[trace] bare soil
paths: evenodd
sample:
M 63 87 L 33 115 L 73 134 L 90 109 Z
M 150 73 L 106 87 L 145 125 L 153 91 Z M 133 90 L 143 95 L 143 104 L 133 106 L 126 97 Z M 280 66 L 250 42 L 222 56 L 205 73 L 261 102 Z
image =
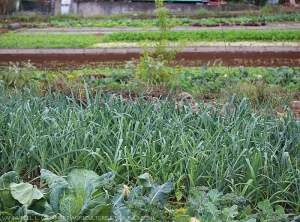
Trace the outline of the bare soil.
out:
M 268 67 L 289 66 L 293 67 L 300 66 L 300 49 L 279 47 L 252 47 L 237 47 L 233 49 L 233 47 L 225 49 L 220 47 L 203 47 L 186 50 L 178 54 L 174 60 L 173 65 L 196 66 L 202 66 L 200 65 L 213 66 L 219 65 L 228 66 L 261 66 Z M 10 62 L 31 61 L 36 64 L 42 65 L 46 67 L 53 66 L 53 63 L 62 64 L 67 67 L 70 66 L 95 63 L 105 63 L 109 62 L 118 64 L 123 63 L 132 59 L 139 59 L 140 55 L 140 49 L 135 49 L 103 49 L 99 50 L 95 49 L 77 50 L 66 49 L 40 50 L 25 50 L 20 49 L 16 50 L 0 50 L 0 64 L 7 64 Z
M 8 29 L 0 29 L 0 34 L 8 33 Z

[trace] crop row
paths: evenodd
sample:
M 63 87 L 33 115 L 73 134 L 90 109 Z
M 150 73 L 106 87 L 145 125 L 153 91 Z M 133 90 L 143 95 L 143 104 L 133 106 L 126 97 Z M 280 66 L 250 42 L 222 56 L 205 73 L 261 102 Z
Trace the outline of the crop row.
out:
M 300 41 L 300 30 L 289 30 L 285 31 L 271 30 L 260 31 L 256 30 L 228 30 L 224 31 L 220 30 L 211 30 L 209 31 L 171 31 L 165 34 L 165 40 L 172 41 L 186 40 L 189 41 L 225 41 L 229 42 L 242 41 L 275 41 L 273 42 L 282 41 Z M 114 33 L 104 36 L 103 41 L 108 42 L 115 42 L 122 41 L 126 42 L 135 41 L 143 41 L 147 40 L 152 41 L 158 41 L 161 37 L 160 32 L 123 32 L 121 33 Z
M 300 88 L 300 72 L 299 68 L 290 68 L 286 67 L 274 68 L 253 68 L 251 69 L 242 67 L 233 69 L 226 69 L 223 67 L 219 67 L 211 68 L 204 67 L 200 68 L 191 68 L 177 69 L 171 68 L 167 71 L 174 74 L 172 83 L 174 87 L 178 87 L 187 92 L 196 92 L 202 96 L 213 94 L 215 95 L 219 93 L 221 89 L 227 91 L 231 91 L 232 88 L 240 92 L 240 95 L 245 95 L 252 101 L 256 101 L 257 99 L 262 102 L 266 97 L 271 98 L 272 94 L 267 91 L 278 91 L 282 90 L 286 91 L 290 91 L 291 95 L 295 91 Z M 90 83 L 99 87 L 112 87 L 121 86 L 126 84 L 130 85 L 134 80 L 135 71 L 123 69 L 124 70 L 105 70 L 100 73 L 106 73 L 106 78 L 96 78 L 98 76 L 88 75 L 88 70 L 84 72 L 87 77 Z M 244 91 L 238 90 L 238 87 L 244 84 Z M 72 77 L 69 73 L 69 78 L 77 78 L 75 72 Z M 259 90 L 259 88 L 263 88 L 263 90 Z M 277 95 L 277 99 L 279 99 L 279 95 Z M 76 73 L 82 73 L 81 71 Z
M 122 42 L 143 41 L 147 40 L 152 41 L 158 41 L 161 35 L 157 32 L 130 32 L 114 33 L 106 35 L 103 38 L 88 34 L 64 34 L 60 35 L 54 34 L 35 34 L 15 33 L 11 32 L 11 33 L 1 35 L 0 48 L 88 48 L 95 44 L 102 42 Z M 228 31 L 214 30 L 209 31 L 171 31 L 166 34 L 165 39 L 169 41 L 178 41 L 182 40 L 198 42 L 201 41 L 224 41 L 228 42 L 243 41 L 271 41 L 275 42 L 294 41 L 300 41 L 300 30 L 294 30 L 283 31 L 273 30 L 264 31 L 250 30 L 232 30 Z
M 115 180 L 116 176 L 115 172 L 106 173 L 100 176 L 96 172 L 85 169 L 74 169 L 65 177 L 55 174 L 48 170 L 41 169 L 40 173 L 41 182 L 46 184 L 49 189 L 40 189 L 27 182 L 23 182 L 17 173 L 13 171 L 7 172 L 0 177 L 0 197 L 6 200 L 1 202 L 0 217 L 1 221 L 10 221 L 8 222 L 21 221 L 56 221 L 64 222 L 71 221 L 135 221 L 139 220 L 156 221 L 171 221 L 175 222 L 192 221 L 199 222 L 200 220 L 205 222 L 216 221 L 224 221 L 228 222 L 233 221 L 249 222 L 256 221 L 277 221 L 288 222 L 291 217 L 280 204 L 272 204 L 269 199 L 258 202 L 256 208 L 252 207 L 250 201 L 246 198 L 233 192 L 224 194 L 216 189 L 210 189 L 203 186 L 193 187 L 189 192 L 188 198 L 183 201 L 179 206 L 171 201 L 174 196 L 174 182 L 171 177 L 166 183 L 159 185 L 153 178 L 151 174 L 145 173 L 136 178 L 138 185 L 117 184 Z M 300 216 L 294 216 L 293 222 L 299 221 Z M 182 196 L 177 193 L 176 198 L 181 201 Z
M 28 25 L 48 26 L 61 27 L 117 27 L 121 26 L 132 27 L 148 27 L 157 26 L 157 19 L 129 19 L 124 18 L 115 20 L 105 19 L 84 19 L 64 20 L 66 19 L 60 20 L 54 20 L 47 23 L 28 23 Z M 200 19 L 182 18 L 176 18 L 176 20 L 169 20 L 169 22 L 176 21 L 175 25 L 179 26 L 183 25 L 183 26 L 192 24 L 197 23 L 208 25 L 223 23 L 235 24 L 239 23 L 260 22 L 277 22 L 296 21 L 300 21 L 300 13 L 293 14 L 280 14 L 274 15 L 256 16 L 232 18 L 204 18 Z
M 254 89 L 260 84 L 264 85 L 264 90 L 271 88 L 285 91 L 290 90 L 291 92 L 300 88 L 300 69 L 296 67 L 283 67 L 275 68 L 253 67 L 247 67 L 231 68 L 219 66 L 220 67 L 192 67 L 186 68 L 172 67 L 168 67 L 166 71 L 172 74 L 172 86 L 178 87 L 187 92 L 199 91 L 203 94 L 210 93 L 217 94 L 222 89 L 227 90 L 233 87 L 243 84 L 247 84 L 249 89 L 253 95 L 247 94 L 248 98 L 254 99 L 258 97 Z M 32 81 L 38 80 L 42 82 L 49 78 L 55 80 L 55 79 L 64 78 L 70 81 L 75 81 L 80 82 L 80 78 L 82 78 L 93 86 L 100 87 L 115 87 L 119 86 L 130 87 L 131 84 L 135 85 L 135 81 L 134 77 L 137 73 L 137 68 L 135 64 L 130 61 L 123 68 L 117 67 L 112 68 L 101 66 L 97 68 L 88 67 L 81 67 L 77 70 L 65 70 L 47 71 L 45 72 L 38 69 L 32 63 L 27 62 L 11 64 L 10 67 L 0 70 L 0 78 L 1 84 L 19 88 L 22 87 L 29 87 Z
M 59 35 L 55 34 L 17 34 L 12 32 L 7 34 L 1 35 L 0 48 L 86 48 L 94 44 L 99 43 L 99 38 L 93 35 L 77 34 L 63 34 Z
M 173 87 L 178 88 L 192 94 L 196 98 L 204 98 L 217 99 L 223 101 L 226 96 L 236 94 L 240 97 L 247 97 L 253 104 L 264 104 L 272 100 L 273 107 L 280 106 L 291 100 L 300 87 L 300 72 L 299 68 L 279 67 L 281 68 L 245 67 L 236 68 L 214 67 L 210 68 L 204 67 L 198 68 L 178 68 L 170 67 L 165 70 L 172 75 L 172 83 Z M 8 68 L 3 68 L 0 72 L 0 85 L 16 88 L 28 87 L 36 81 L 39 81 L 39 91 L 46 91 L 47 86 L 44 82 L 50 79 L 55 86 L 57 82 L 64 81 L 61 90 L 65 91 L 64 87 L 81 85 L 85 82 L 93 87 L 112 89 L 128 89 L 138 91 L 143 90 L 134 77 L 138 72 L 134 66 L 122 68 L 109 68 L 105 67 L 93 68 L 83 67 L 78 70 L 57 70 L 53 72 L 37 69 L 35 66 L 29 63 L 13 64 Z
M 256 202 L 268 198 L 272 202 L 276 201 L 284 203 L 295 210 L 299 207 L 300 189 L 299 167 L 298 163 L 300 138 L 300 122 L 294 119 L 289 111 L 279 119 L 274 113 L 264 111 L 253 113 L 248 99 L 237 100 L 234 96 L 226 104 L 209 108 L 200 103 L 195 111 L 188 106 L 183 106 L 181 110 L 175 108 L 175 102 L 170 101 L 145 102 L 142 98 L 133 103 L 124 103 L 121 97 L 104 94 L 100 91 L 92 98 L 88 89 L 82 94 L 87 104 L 80 103 L 76 97 L 58 93 L 46 95 L 42 98 L 37 97 L 31 89 L 9 93 L 2 87 L 0 93 L 0 147 L 2 172 L 7 172 L 12 169 L 18 173 L 33 177 L 40 168 L 50 169 L 62 175 L 74 168 L 82 168 L 94 170 L 100 174 L 109 171 L 117 171 L 117 177 L 128 183 L 142 173 L 149 172 L 161 181 L 166 181 L 173 176 L 177 189 L 182 192 L 198 185 L 212 187 L 227 192 L 234 191 Z
M 253 67 L 231 67 L 231 68 L 219 66 L 213 67 L 208 67 L 205 66 L 201 67 L 194 67 L 176 68 L 170 67 L 168 71 L 173 73 L 173 79 L 185 92 L 195 87 L 199 87 L 203 90 L 214 92 L 216 92 L 223 86 L 228 85 L 227 81 L 229 80 L 234 83 L 249 82 L 255 82 L 262 81 L 270 85 L 276 85 L 284 89 L 295 89 L 300 88 L 300 68 L 296 67 L 281 67 L 275 68 Z M 103 85 L 111 83 L 108 79 L 112 81 L 119 81 L 127 79 L 133 79 L 132 69 L 116 68 L 104 68 L 102 67 L 98 69 L 92 69 L 86 68 L 84 70 L 73 70 L 73 72 L 61 70 L 60 74 L 64 75 L 68 75 L 68 78 L 76 78 L 79 76 L 91 76 L 96 73 L 100 73 L 107 77 L 107 79 L 94 79 L 94 81 Z M 8 72 L 11 77 L 15 74 Z M 57 74 L 57 70 L 53 75 Z

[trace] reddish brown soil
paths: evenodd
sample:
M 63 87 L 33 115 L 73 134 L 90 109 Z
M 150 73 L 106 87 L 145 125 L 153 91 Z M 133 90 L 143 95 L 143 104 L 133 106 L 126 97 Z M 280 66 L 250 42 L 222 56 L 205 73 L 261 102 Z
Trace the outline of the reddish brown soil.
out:
M 203 24 L 197 23 L 191 24 L 188 26 L 199 27 L 209 27 L 226 26 L 250 26 L 248 27 L 255 26 L 266 26 L 266 23 L 264 22 L 258 22 L 260 23 L 254 22 L 251 22 L 247 23 L 235 23 L 237 24 L 231 23 L 233 24 L 228 23 L 224 23 L 208 24 Z
M 92 78 L 97 79 L 101 79 L 106 78 L 108 77 L 102 74 L 87 74 L 89 75 L 84 75 L 84 77 L 88 77 L 90 79 L 94 79 Z
M 235 51 L 225 52 L 223 51 L 219 52 L 183 52 L 179 53 L 173 63 L 188 66 L 208 65 L 241 66 L 263 66 L 267 67 L 290 66 L 300 66 L 300 57 L 299 52 L 295 51 L 266 51 L 257 51 L 251 52 Z M 77 65 L 93 63 L 100 63 L 104 62 L 121 63 L 131 60 L 133 58 L 138 59 L 140 56 L 139 52 L 128 52 L 124 51 L 119 53 L 108 53 L 68 54 L 38 54 L 0 54 L 0 64 L 7 64 L 10 62 L 18 62 L 31 60 L 33 63 L 43 65 L 46 67 L 50 65 L 54 62 L 61 63 L 67 66 L 69 62 L 72 67 L 75 63 Z
M 104 36 L 106 34 L 100 33 L 97 33 L 93 35 L 97 36 Z
M 8 33 L 8 29 L 0 29 L 0 34 L 7 33 Z

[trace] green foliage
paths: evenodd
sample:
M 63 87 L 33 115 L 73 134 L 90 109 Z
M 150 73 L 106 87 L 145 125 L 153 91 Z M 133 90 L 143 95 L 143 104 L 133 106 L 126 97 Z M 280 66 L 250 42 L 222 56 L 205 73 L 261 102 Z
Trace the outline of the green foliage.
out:
M 281 5 L 280 1 L 279 4 L 267 4 L 263 7 L 260 8 L 260 12 L 263 14 L 271 14 L 276 15 L 287 14 L 295 12 L 293 7 L 289 7 L 285 5 Z M 297 14 L 299 14 L 298 12 Z
M 298 68 L 283 67 L 277 68 L 246 68 L 244 67 L 229 69 L 218 67 L 209 68 L 207 67 L 182 69 L 177 79 L 175 79 L 175 84 L 181 87 L 185 91 L 195 91 L 205 96 L 205 95 L 216 94 L 223 90 L 236 94 L 241 97 L 245 96 L 254 102 L 258 99 L 262 103 L 269 101 L 274 93 L 284 89 L 285 90 L 297 90 L 299 87 L 299 80 L 300 82 L 299 74 L 300 72 Z M 279 98 L 277 93 L 277 98 Z
M 86 48 L 94 44 L 99 43 L 99 37 L 93 35 L 79 34 L 59 34 L 61 35 L 55 34 L 33 34 L 17 33 L 12 32 L 1 35 L 0 48 Z
M 275 84 L 285 88 L 300 88 L 300 72 L 299 72 L 288 67 L 282 67 L 278 69 L 270 68 L 269 70 L 263 78 L 268 84 Z
M 13 221 L 13 218 L 21 218 L 27 216 L 33 216 L 37 219 L 49 221 L 81 221 L 85 220 L 94 221 L 133 221 L 130 219 L 143 217 L 155 222 L 158 217 L 162 221 L 165 216 L 163 211 L 169 194 L 174 189 L 174 183 L 170 180 L 160 186 L 153 183 L 148 186 L 141 185 L 132 189 L 130 196 L 123 187 L 117 192 L 114 178 L 116 174 L 112 172 L 99 176 L 95 172 L 84 169 L 75 169 L 71 171 L 65 179 L 47 170 L 41 169 L 41 179 L 46 181 L 49 189 L 43 191 L 28 183 L 13 183 L 18 180 L 16 173 L 12 171 L 5 174 L 0 177 L 1 186 L 0 193 L 0 220 Z M 141 179 L 147 180 L 151 177 L 148 173 L 140 176 Z
M 188 212 L 187 210 L 188 215 L 194 217 L 199 218 L 203 221 L 232 221 L 236 220 L 239 214 L 239 211 L 241 211 L 245 208 L 246 204 L 246 199 L 233 193 L 229 193 L 225 195 L 221 192 L 216 189 L 209 190 L 208 188 L 204 187 L 195 187 L 190 190 L 189 198 L 187 204 Z
M 143 218 L 143 220 L 152 221 L 166 221 L 168 215 L 166 215 L 165 208 L 166 202 L 170 193 L 174 188 L 174 184 L 172 179 L 161 185 L 154 183 L 152 178 L 150 174 L 146 173 L 138 177 L 139 180 L 141 180 L 141 185 L 133 188 L 128 196 L 125 195 L 125 190 L 119 191 L 112 201 L 113 203 L 113 215 L 112 219 L 115 221 L 131 221 L 136 220 L 139 218 Z
M 10 15 L 6 18 L 9 20 L 23 22 L 35 22 L 40 23 L 44 21 L 48 17 L 44 16 L 35 14 L 16 14 L 14 15 Z
M 300 195 L 298 187 L 299 180 L 297 160 L 300 129 L 299 122 L 292 118 L 292 113 L 287 109 L 285 115 L 279 118 L 273 110 L 271 102 L 257 108 L 257 112 L 253 112 L 253 107 L 249 100 L 233 97 L 214 107 L 198 104 L 195 111 L 187 104 L 181 111 L 175 108 L 176 101 L 169 102 L 157 99 L 154 104 L 150 101 L 145 102 L 145 97 L 137 98 L 133 103 L 126 103 L 122 97 L 98 92 L 93 96 L 90 89 L 79 94 L 75 89 L 73 95 L 55 93 L 38 98 L 33 91 L 16 89 L 9 91 L 0 88 L 0 146 L 2 171 L 6 172 L 13 168 L 18 174 L 22 173 L 33 178 L 38 167 L 51 169 L 60 174 L 67 173 L 70 169 L 79 167 L 99 172 L 116 171 L 119 178 L 130 184 L 132 180 L 145 172 L 151 173 L 160 181 L 166 181 L 173 176 L 176 190 L 183 192 L 182 197 L 192 186 L 203 185 L 227 192 L 233 191 L 252 200 L 256 203 L 267 198 L 272 202 L 285 202 L 289 208 L 297 210 Z M 51 189 L 59 190 L 51 195 L 50 204 L 58 213 L 60 208 L 51 201 L 59 198 L 63 189 L 72 191 L 69 195 L 76 199 L 78 191 L 69 187 L 68 177 L 59 179 L 51 174 L 55 183 L 49 181 L 50 175 L 45 179 Z M 83 104 L 80 97 L 74 93 L 88 99 L 88 104 Z M 80 195 L 79 203 L 87 197 Z
M 64 21 L 77 20 L 81 20 L 82 18 L 83 17 L 78 14 L 62 14 L 60 15 L 50 17 L 50 21 Z
M 287 31 L 279 30 L 216 30 L 210 30 L 208 31 L 169 31 L 164 35 L 166 40 L 171 41 L 177 41 L 181 40 L 192 41 L 224 41 L 228 42 L 243 41 L 270 41 L 274 42 L 289 41 L 300 41 L 300 30 L 285 30 Z M 114 33 L 104 36 L 103 41 L 106 42 L 112 42 L 116 41 L 120 42 L 139 41 L 158 41 L 162 35 L 158 32 L 123 32 L 121 33 Z
M 54 34 L 36 34 L 14 33 L 2 34 L 1 37 L 0 48 L 70 48 L 87 48 L 101 42 L 140 42 L 153 41 L 157 43 L 154 46 L 154 52 L 157 54 L 158 58 L 162 58 L 168 61 L 172 60 L 178 51 L 180 51 L 185 41 L 199 42 L 200 41 L 225 41 L 229 42 L 244 41 L 270 41 L 274 42 L 295 41 L 300 41 L 300 30 L 294 30 L 227 30 L 223 31 L 221 30 L 199 31 L 175 31 L 165 30 L 161 32 L 123 32 L 108 34 L 102 37 L 98 37 L 91 34 L 64 34 L 60 35 Z M 174 41 L 181 41 L 180 46 L 174 50 L 167 50 L 168 45 Z M 145 54 L 149 55 L 153 53 L 146 46 Z
M 81 79 L 82 79 L 84 83 L 86 83 L 91 86 L 96 87 L 103 87 L 116 88 L 117 86 L 121 87 L 127 84 L 129 84 L 133 81 L 136 67 L 136 65 L 131 61 L 125 65 L 124 69 L 120 70 L 115 70 L 114 68 L 111 72 L 111 69 L 107 75 L 100 76 L 102 77 L 97 79 L 97 75 L 81 75 Z
M 185 91 L 186 91 L 190 88 L 194 88 L 198 90 L 203 92 L 205 95 L 205 92 L 216 92 L 221 88 L 222 88 L 228 79 L 225 75 L 227 74 L 221 73 L 221 72 L 209 69 L 206 67 L 202 67 L 201 69 L 195 70 L 183 70 L 179 76 L 178 79 L 178 83 L 181 88 Z
M 266 200 L 258 202 L 257 206 L 258 208 L 258 213 L 255 214 L 247 217 L 249 218 L 246 219 L 252 218 L 256 220 L 257 221 L 262 221 L 277 222 L 275 221 L 282 222 L 286 222 L 290 221 L 287 214 L 285 214 L 285 211 L 283 207 L 279 205 L 276 205 L 274 209 L 273 207 L 268 199 L 266 199 Z
M 66 20 L 58 20 L 54 19 L 48 23 L 51 24 L 49 25 L 56 27 L 108 27 L 106 28 L 115 27 L 125 26 L 128 27 L 147 27 L 156 26 L 157 22 L 156 19 L 151 19 L 143 20 L 137 19 L 123 18 L 115 20 L 111 19 L 86 19 L 74 20 L 68 19 L 70 20 L 64 19 Z
M 167 61 L 159 58 L 155 58 L 147 54 L 144 54 L 141 58 L 136 70 L 135 75 L 136 78 L 141 80 L 142 82 L 152 84 L 158 84 L 165 83 L 170 84 L 172 79 L 172 75 L 167 67 Z
M 127 15 L 126 18 L 120 16 L 104 18 L 82 18 L 77 15 L 63 15 L 51 17 L 49 19 L 45 17 L 34 15 L 33 16 L 29 15 L 19 15 L 15 16 L 10 16 L 9 19 L 16 22 L 27 22 L 28 26 L 48 27 L 46 26 L 55 27 L 128 27 L 153 27 L 157 26 L 158 20 L 157 18 L 153 19 L 145 18 L 146 19 L 135 18 L 131 18 Z M 282 7 L 272 12 L 276 6 L 266 6 L 261 9 L 261 13 L 253 11 L 251 16 L 241 15 L 237 17 L 227 17 L 219 18 L 223 13 L 219 11 L 217 13 L 212 11 L 204 10 L 199 10 L 197 14 L 200 18 L 197 19 L 188 17 L 182 18 L 177 18 L 178 25 L 186 26 L 197 23 L 203 25 L 217 25 L 224 22 L 233 25 L 237 23 L 266 22 L 275 22 L 296 21 L 300 21 L 300 13 L 294 12 L 296 11 L 289 7 Z M 167 18 L 168 24 L 172 23 L 173 19 Z M 204 16 L 208 17 L 210 18 L 202 18 Z M 217 16 L 217 18 L 213 17 Z
M 10 63 L 10 64 L 9 68 L 4 70 L 5 71 L 0 71 L 0 84 L 3 85 L 11 87 L 15 87 L 20 88 L 29 86 L 31 82 L 34 82 L 34 80 L 38 80 L 37 76 L 38 76 L 39 71 L 29 60 L 28 62 L 16 63 Z
M 43 194 L 35 187 L 33 187 L 33 185 L 26 183 L 22 183 L 18 184 L 14 183 L 11 183 L 9 189 L 10 187 L 12 197 L 17 200 L 22 204 L 26 206 L 30 206 L 33 201 L 34 200 L 38 200 L 42 198 L 43 198 Z
M 297 90 L 300 86 L 300 70 L 296 67 L 280 67 L 276 68 L 248 67 L 231 68 L 221 67 L 192 67 L 188 68 L 172 67 L 168 67 L 167 61 L 160 61 L 159 59 L 150 57 L 143 57 L 139 64 L 133 60 L 126 63 L 124 68 L 120 69 L 103 67 L 99 69 L 91 68 L 84 68 L 77 70 L 68 71 L 64 70 L 53 72 L 37 69 L 33 63 L 29 62 L 15 63 L 11 63 L 9 67 L 0 70 L 0 84 L 4 86 L 15 87 L 20 89 L 24 87 L 28 88 L 33 84 L 41 91 L 47 91 L 48 84 L 73 82 L 65 86 L 74 85 L 82 85 L 85 83 L 92 87 L 116 87 L 123 88 L 135 84 L 134 77 L 140 77 L 143 82 L 148 82 L 150 78 L 155 83 L 161 82 L 165 79 L 172 78 L 172 85 L 188 92 L 196 92 L 200 95 L 217 94 L 223 89 L 239 96 L 247 96 L 252 102 L 257 98 L 261 98 L 260 102 L 267 101 L 272 94 L 268 92 L 276 92 L 280 90 Z M 143 72 L 144 76 L 140 75 L 139 72 Z M 101 75 L 94 74 L 101 73 Z
M 19 218 L 26 216 L 33 216 L 46 219 L 48 221 L 57 221 L 58 218 L 62 221 L 74 221 L 87 216 L 94 218 L 102 218 L 95 221 L 107 221 L 111 212 L 111 205 L 109 202 L 109 192 L 113 192 L 114 187 L 110 187 L 110 190 L 105 190 L 103 186 L 103 182 L 108 180 L 113 183 L 114 173 L 105 174 L 99 177 L 95 172 L 83 169 L 75 169 L 70 172 L 66 180 L 46 170 L 42 169 L 41 172 L 41 179 L 44 179 L 49 187 L 48 191 L 44 190 L 43 192 L 34 186 L 28 183 L 14 183 L 16 176 L 16 172 L 9 172 L 0 177 L 0 181 L 5 180 L 7 185 L 10 181 L 10 185 L 5 188 L 5 194 L 3 189 L 0 190 L 1 197 L 5 197 L 6 197 L 5 201 L 1 199 L 0 212 L 1 212 L 0 216 L 7 216 Z
M 206 222 L 217 221 L 227 221 L 225 222 L 234 221 L 252 222 L 259 221 L 279 221 L 284 222 L 289 221 L 288 216 L 285 212 L 282 206 L 276 205 L 274 209 L 268 199 L 266 199 L 257 203 L 257 211 L 254 215 L 249 201 L 245 198 L 234 193 L 230 193 L 224 194 L 216 189 L 212 189 L 210 190 L 206 187 L 200 186 L 202 187 L 195 187 L 190 190 L 189 195 L 188 201 L 186 205 L 187 209 L 184 214 L 175 217 L 175 221 L 188 221 L 184 218 L 198 218 L 202 221 L 208 221 Z
M 109 217 L 111 205 L 108 202 L 109 197 L 108 194 L 108 190 L 103 189 L 103 181 L 108 180 L 114 185 L 113 177 L 114 179 L 114 174 L 110 173 L 99 177 L 95 172 L 89 170 L 81 169 L 75 169 L 70 172 L 66 180 L 54 174 L 49 171 L 41 169 L 41 179 L 45 180 L 50 189 L 50 205 L 56 214 L 61 214 L 63 217 L 68 218 L 86 216 L 104 216 Z M 109 191 L 112 192 L 115 187 L 111 186 Z
M 40 211 L 46 211 L 47 205 L 45 201 L 45 197 L 43 193 L 36 187 L 28 183 L 21 182 L 16 172 L 11 171 L 2 175 L 0 178 L 0 217 L 1 221 L 16 221 L 12 218 L 21 218 L 25 216 L 31 216 L 40 217 L 42 212 Z M 27 221 L 26 219 L 23 221 Z
M 201 17 L 206 16 L 213 16 L 217 15 L 217 13 L 220 13 L 218 12 L 216 13 L 216 12 L 212 10 L 203 9 L 199 9 L 201 10 L 198 10 L 197 15 Z
M 168 34 L 171 27 L 175 25 L 175 22 L 170 23 L 168 20 L 168 13 L 167 9 L 163 5 L 163 0 L 155 0 L 156 9 L 157 25 L 159 29 L 158 35 L 156 39 L 156 43 L 154 48 L 154 52 L 150 51 L 146 45 L 140 59 L 140 62 L 137 66 L 135 74 L 136 79 L 140 80 L 144 83 L 152 85 L 155 84 L 166 84 L 168 88 L 171 86 L 174 78 L 167 67 L 169 62 L 176 56 L 177 50 L 168 50 L 168 43 L 166 40 Z
M 18 174 L 15 172 L 7 172 L 0 177 L 0 210 L 4 215 L 4 212 L 9 215 L 12 211 L 12 208 L 16 206 L 18 204 L 17 200 L 13 198 L 10 192 L 10 183 L 19 181 Z M 1 213 L 0 215 L 1 217 Z

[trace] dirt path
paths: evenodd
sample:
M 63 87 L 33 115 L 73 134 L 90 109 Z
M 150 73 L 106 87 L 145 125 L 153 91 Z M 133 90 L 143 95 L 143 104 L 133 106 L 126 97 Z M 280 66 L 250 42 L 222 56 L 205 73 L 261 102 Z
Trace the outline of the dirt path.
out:
M 267 67 L 272 66 L 300 66 L 300 47 L 251 47 L 247 46 L 231 47 L 219 47 L 187 47 L 180 53 L 179 53 L 174 61 L 175 64 L 190 66 L 207 65 L 246 66 L 263 66 Z M 120 63 L 131 60 L 133 58 L 138 59 L 142 50 L 139 48 L 109 48 L 105 49 L 0 49 L 0 64 L 7 64 L 10 62 L 17 62 L 30 60 L 35 63 L 47 66 L 51 64 L 51 62 L 62 63 L 73 66 L 74 64 L 97 63 L 105 62 Z

